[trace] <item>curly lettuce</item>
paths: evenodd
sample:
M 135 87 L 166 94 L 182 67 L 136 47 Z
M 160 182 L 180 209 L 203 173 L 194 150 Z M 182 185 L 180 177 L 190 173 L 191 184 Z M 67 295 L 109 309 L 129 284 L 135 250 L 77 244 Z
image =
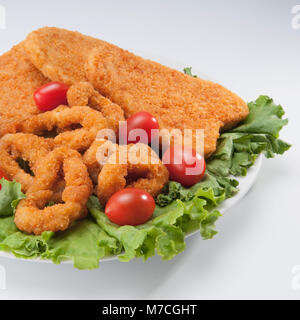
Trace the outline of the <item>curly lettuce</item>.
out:
M 20 200 L 24 198 L 25 198 L 25 194 L 22 193 L 21 189 L 21 185 L 15 181 L 7 181 L 7 180 L 3 178 L 1 179 L 0 180 L 1 187 L 0 194 L 0 217 L 4 217 L 13 215 Z
M 282 154 L 290 148 L 290 144 L 283 141 L 278 138 L 280 130 L 288 123 L 288 119 L 282 119 L 284 112 L 282 107 L 274 103 L 272 99 L 266 96 L 260 96 L 256 101 L 248 104 L 249 108 L 249 115 L 239 126 L 228 132 L 222 134 L 218 141 L 218 146 L 217 150 L 208 162 L 207 167 L 209 171 L 218 176 L 226 177 L 230 175 L 237 176 L 245 176 L 247 173 L 247 169 L 253 165 L 258 155 L 262 153 L 268 158 L 272 158 L 277 154 Z
M 268 96 L 261 96 L 254 102 L 249 103 L 249 116 L 237 127 L 222 134 L 219 138 L 216 151 L 207 162 L 207 169 L 204 179 L 199 183 L 190 188 L 185 188 L 176 182 L 170 181 L 163 193 L 156 198 L 156 208 L 152 219 L 146 223 L 136 227 L 115 225 L 108 220 L 97 198 L 93 196 L 89 199 L 88 206 L 90 217 L 82 221 L 75 222 L 67 231 L 54 233 L 46 232 L 39 236 L 27 235 L 19 231 L 13 221 L 13 215 L 18 202 L 26 196 L 21 191 L 21 185 L 16 182 L 9 182 L 4 179 L 0 180 L 2 187 L 0 194 L 0 249 L 10 251 L 18 257 L 51 259 L 55 264 L 65 260 L 73 260 L 75 267 L 79 269 L 90 269 L 97 268 L 100 260 L 105 257 L 117 255 L 120 261 L 129 261 L 135 258 L 146 260 L 157 253 L 165 260 L 171 259 L 185 249 L 185 235 L 197 229 L 203 239 L 210 239 L 217 234 L 215 225 L 217 220 L 221 215 L 217 208 L 221 202 L 235 195 L 238 191 L 238 182 L 234 177 L 247 175 L 247 170 L 254 164 L 258 154 L 264 154 L 267 158 L 271 158 L 278 154 L 282 154 L 290 148 L 289 144 L 279 139 L 279 133 L 283 126 L 287 124 L 287 120 L 283 118 L 284 112 L 281 106 L 276 104 Z M 186 68 L 185 73 L 192 75 L 191 68 Z
M 192 72 L 192 67 L 187 67 L 183 69 L 183 72 L 188 75 L 192 77 L 197 78 L 198 76 L 197 75 L 193 75 Z

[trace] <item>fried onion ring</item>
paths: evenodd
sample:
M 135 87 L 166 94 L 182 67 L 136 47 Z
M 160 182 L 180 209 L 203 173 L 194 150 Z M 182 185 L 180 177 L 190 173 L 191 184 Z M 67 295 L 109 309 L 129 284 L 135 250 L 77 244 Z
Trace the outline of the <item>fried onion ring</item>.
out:
M 38 135 L 42 135 L 48 132 L 50 132 L 56 129 L 58 134 L 54 139 L 55 145 L 67 145 L 72 149 L 79 151 L 85 151 L 92 144 L 96 137 L 99 130 L 107 128 L 108 123 L 101 113 L 91 108 L 83 106 L 76 106 L 72 108 L 65 106 L 60 106 L 54 110 L 36 115 L 31 117 L 22 123 L 21 130 L 22 132 L 33 133 Z
M 105 162 L 113 153 L 117 151 L 117 145 L 113 143 L 110 141 L 103 139 L 99 139 L 101 140 L 95 140 L 88 150 L 87 150 L 83 156 L 83 160 L 88 169 L 90 176 L 91 177 L 93 182 L 96 184 L 98 183 L 98 177 L 102 169 Z
M 89 82 L 78 82 L 70 87 L 67 93 L 67 97 L 69 106 L 88 106 L 101 112 L 108 121 L 109 125 L 109 128 L 113 129 L 117 133 L 119 129 L 119 121 L 125 121 L 124 112 L 120 106 L 112 102 L 108 99 L 103 96 L 97 91 L 93 87 Z
M 0 141 L 0 166 L 10 178 L 15 180 L 22 185 L 22 191 L 25 192 L 29 189 L 30 186 L 33 182 L 33 176 L 23 170 L 19 165 L 18 160 L 21 159 L 28 161 L 31 170 L 35 175 L 36 171 L 36 165 L 38 160 L 46 155 L 53 149 L 54 145 L 53 141 L 49 139 L 45 139 L 41 137 L 36 136 L 32 134 L 17 133 L 15 134 L 8 134 L 3 137 Z
M 125 146 L 119 146 L 117 151 L 110 156 L 100 173 L 98 179 L 98 186 L 97 193 L 100 203 L 105 205 L 109 198 L 116 192 L 126 187 L 130 187 L 142 189 L 148 192 L 155 197 L 161 192 L 169 177 L 169 174 L 167 169 L 153 150 L 149 146 L 139 143 L 138 144 Z
M 92 191 L 92 183 L 90 179 L 86 168 L 79 153 L 66 147 L 58 147 L 51 152 L 38 163 L 36 175 L 33 182 L 26 195 L 26 199 L 20 201 L 15 214 L 15 225 L 22 231 L 38 235 L 46 231 L 59 231 L 66 230 L 70 225 L 74 221 L 85 217 L 87 213 L 86 203 Z M 53 188 L 59 176 L 61 168 L 64 174 L 65 184 L 65 188 L 62 194 L 62 199 L 63 203 L 56 204 L 52 206 L 45 207 L 53 196 Z

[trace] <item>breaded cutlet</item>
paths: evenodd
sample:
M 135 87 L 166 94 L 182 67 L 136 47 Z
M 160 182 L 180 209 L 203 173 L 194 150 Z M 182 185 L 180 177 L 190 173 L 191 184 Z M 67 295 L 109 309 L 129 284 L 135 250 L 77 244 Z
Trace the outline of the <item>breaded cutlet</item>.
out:
M 109 119 L 113 122 L 113 128 L 117 133 L 118 121 L 125 121 L 123 110 L 117 105 L 113 103 L 108 99 L 102 96 L 96 91 L 98 95 L 93 94 L 94 89 L 90 83 L 86 82 L 85 65 L 89 53 L 102 41 L 76 32 L 50 27 L 45 27 L 29 34 L 24 45 L 26 51 L 29 57 L 36 67 L 47 77 L 53 81 L 58 81 L 66 83 L 71 87 L 68 93 L 68 101 L 70 105 L 81 105 L 77 103 L 85 101 L 82 105 L 88 105 L 104 114 Z
M 53 81 L 60 81 L 70 85 L 87 80 L 84 67 L 88 56 L 93 48 L 97 47 L 103 41 L 87 36 L 83 35 L 78 32 L 70 31 L 53 27 L 45 27 L 29 33 L 25 41 L 24 46 L 33 64 L 47 77 Z
M 33 94 L 35 90 L 49 81 L 29 60 L 23 48 L 23 43 L 20 43 L 9 51 L 0 57 L 0 136 L 1 136 L 9 132 L 11 133 L 16 132 L 16 125 L 27 116 L 39 113 L 33 98 Z
M 103 42 L 90 55 L 86 67 L 88 79 L 96 89 L 123 108 L 127 118 L 138 111 L 147 111 L 154 115 L 158 120 L 161 128 L 194 129 L 200 128 L 205 130 L 204 154 L 208 157 L 216 148 L 216 142 L 219 136 L 219 130 L 231 128 L 236 125 L 248 115 L 248 106 L 240 97 L 218 84 L 205 80 L 194 78 L 150 60 L 146 60 L 120 48 Z
M 205 80 L 194 78 L 155 62 L 144 59 L 104 41 L 85 36 L 79 33 L 56 28 L 50 28 L 46 27 L 33 32 L 28 36 L 25 42 L 26 51 L 33 64 L 46 76 L 53 80 L 63 81 L 68 84 L 88 80 L 103 95 L 122 107 L 125 112 L 126 118 L 140 111 L 148 111 L 157 118 L 161 129 L 204 129 L 205 140 L 204 153 L 206 157 L 212 154 L 215 150 L 220 131 L 233 127 L 246 117 L 249 111 L 247 105 L 241 98 L 218 84 Z

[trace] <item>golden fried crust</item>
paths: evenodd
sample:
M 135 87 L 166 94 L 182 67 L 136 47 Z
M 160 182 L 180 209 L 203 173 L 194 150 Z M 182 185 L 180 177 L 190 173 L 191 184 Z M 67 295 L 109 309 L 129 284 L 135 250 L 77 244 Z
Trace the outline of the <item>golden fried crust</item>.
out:
M 213 82 L 191 77 L 182 73 L 159 64 L 136 56 L 129 52 L 107 43 L 103 43 L 90 54 L 86 67 L 88 78 L 97 90 L 123 108 L 127 117 L 140 111 L 147 111 L 154 115 L 158 120 L 161 128 L 194 129 L 205 129 L 205 156 L 209 156 L 215 150 L 220 128 L 229 128 L 234 126 L 248 115 L 248 107 L 242 99 L 220 85 Z
M 98 161 L 97 154 L 99 150 L 103 145 L 107 145 L 110 146 L 110 142 L 104 139 L 100 140 L 95 140 L 86 152 L 84 153 L 83 158 L 84 163 L 87 167 L 88 171 L 93 182 L 96 184 L 98 183 L 98 177 L 103 165 Z M 105 151 L 108 155 L 109 149 L 107 148 L 106 147 Z M 105 154 L 104 152 L 102 153 Z
M 88 78 L 99 91 L 121 105 L 124 109 L 127 117 L 138 111 L 146 110 L 161 116 L 161 121 L 165 126 L 171 121 L 179 123 L 185 120 L 211 119 L 217 119 L 221 121 L 226 125 L 233 125 L 245 118 L 248 114 L 248 108 L 245 102 L 239 97 L 220 85 L 209 81 L 191 77 L 176 70 L 171 69 L 153 61 L 146 60 L 120 48 L 103 42 L 99 47 L 93 50 L 86 65 Z
M 14 47 L 8 52 L 4 54 L 0 57 L 0 126 L 0 137 L 6 133 L 12 133 L 16 132 L 15 128 L 20 121 L 19 120 L 29 115 L 40 113 L 33 99 L 33 94 L 35 90 L 49 81 L 30 61 L 27 57 L 23 47 L 23 43 L 21 43 Z
M 101 112 L 105 116 L 108 121 L 109 127 L 117 133 L 119 129 L 119 121 L 125 121 L 124 112 L 121 107 L 113 103 L 108 99 L 103 96 L 97 91 L 93 87 L 89 82 L 78 82 L 71 86 L 68 91 L 67 94 L 68 103 L 70 107 L 77 106 L 89 106 Z
M 24 47 L 28 55 L 32 62 L 42 73 L 53 81 L 61 81 L 71 86 L 68 92 L 68 101 L 70 106 L 83 106 L 88 105 L 97 110 L 102 112 L 104 116 L 108 119 L 112 128 L 117 132 L 119 121 L 124 121 L 124 112 L 120 107 L 99 94 L 90 83 L 86 82 L 85 63 L 90 52 L 103 41 L 91 37 L 85 36 L 79 33 L 56 28 L 46 27 L 30 33 L 24 43 Z
M 161 192 L 164 186 L 168 182 L 169 176 L 169 172 L 165 166 L 151 148 L 144 144 L 138 143 L 139 144 L 124 146 L 117 146 L 117 151 L 110 156 L 102 168 L 98 178 L 98 184 L 97 193 L 99 200 L 102 205 L 105 205 L 109 198 L 116 192 L 128 187 L 136 188 L 144 190 L 148 192 L 155 197 Z
M 71 108 L 65 106 L 61 106 L 56 109 L 33 116 L 24 121 L 20 126 L 20 130 L 23 132 L 37 134 L 41 134 L 47 131 L 51 131 L 56 128 L 58 130 L 62 131 L 54 139 L 54 143 L 57 145 L 66 145 L 73 149 L 80 151 L 86 151 L 95 139 L 99 130 L 108 128 L 107 120 L 101 113 L 91 108 L 83 106 L 75 106 Z M 78 124 L 81 128 L 72 128 Z
M 0 167 L 8 176 L 11 180 L 15 180 L 20 183 L 22 187 L 22 191 L 26 192 L 32 183 L 33 181 L 33 177 L 22 169 L 20 167 L 17 160 L 21 158 L 24 160 L 29 162 L 29 166 L 33 173 L 37 172 L 36 171 L 36 165 L 39 160 L 46 155 L 53 149 L 54 145 L 53 141 L 49 139 L 45 139 L 31 134 L 18 133 L 14 134 L 8 134 L 0 139 Z
M 61 81 L 69 85 L 78 82 L 86 80 L 84 65 L 91 50 L 103 41 L 91 37 L 85 36 L 79 33 L 51 27 L 45 27 L 30 33 L 25 41 L 25 48 L 33 64 L 46 76 L 54 81 Z
M 79 153 L 66 147 L 61 147 L 55 149 L 46 156 L 41 159 L 37 166 L 37 173 L 31 186 L 26 194 L 26 199 L 20 201 L 16 211 L 14 220 L 17 227 L 22 231 L 38 235 L 46 231 L 59 231 L 66 230 L 73 221 L 85 217 L 87 213 L 86 204 L 92 192 L 92 183 L 90 179 L 86 168 Z M 60 171 L 64 172 L 65 187 L 62 193 L 62 199 L 63 203 L 59 203 L 52 206 L 46 206 L 47 203 L 53 199 L 54 192 L 53 188 L 60 179 Z
M 248 115 L 248 107 L 242 99 L 220 85 L 206 80 L 196 79 L 177 71 L 148 60 L 143 59 L 104 41 L 89 37 L 76 32 L 55 28 L 46 27 L 33 32 L 27 37 L 24 45 L 27 53 L 33 64 L 52 80 L 62 81 L 68 84 L 84 81 L 89 81 L 104 96 L 123 108 L 126 118 L 140 111 L 147 111 L 151 113 L 158 119 L 161 129 L 205 129 L 205 144 L 204 151 L 206 158 L 215 151 L 219 130 L 231 128 Z M 73 98 L 85 102 L 87 98 L 84 92 L 75 87 Z

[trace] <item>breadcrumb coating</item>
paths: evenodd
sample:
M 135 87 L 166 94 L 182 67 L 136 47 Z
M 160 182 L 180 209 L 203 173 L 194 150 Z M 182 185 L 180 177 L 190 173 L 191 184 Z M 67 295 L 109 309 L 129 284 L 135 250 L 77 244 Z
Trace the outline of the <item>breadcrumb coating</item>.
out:
M 31 170 L 35 175 L 37 162 L 43 157 L 47 155 L 53 148 L 54 144 L 52 140 L 39 137 L 32 134 L 17 133 L 15 134 L 8 134 L 0 139 L 0 167 L 8 176 L 11 180 L 15 180 L 21 184 L 22 189 L 23 193 L 27 191 L 33 182 L 33 176 L 23 170 L 20 166 L 18 162 L 19 158 L 28 162 Z
M 236 95 L 218 84 L 206 80 L 196 79 L 155 62 L 144 59 L 104 41 L 83 35 L 79 33 L 57 28 L 46 27 L 33 32 L 28 36 L 25 42 L 26 52 L 36 67 L 42 71 L 44 75 L 53 80 L 62 81 L 69 84 L 88 80 L 101 94 L 123 108 L 126 118 L 140 111 L 148 111 L 157 118 L 161 129 L 205 129 L 204 150 L 206 158 L 216 150 L 216 143 L 219 136 L 219 131 L 233 127 L 248 115 L 248 108 L 245 102 Z
M 49 81 L 31 62 L 28 58 L 23 48 L 23 43 L 20 43 L 9 51 L 0 57 L 0 127 L 0 137 L 7 133 L 16 133 L 16 128 L 22 119 L 26 118 L 27 116 L 39 113 L 33 98 L 33 94 L 35 90 Z
M 80 151 L 84 151 L 88 149 L 95 139 L 99 131 L 108 127 L 107 119 L 99 112 L 86 106 L 78 106 L 70 108 L 66 106 L 61 106 L 56 109 L 33 116 L 22 122 L 19 129 L 23 132 L 32 133 L 39 135 L 42 135 L 55 129 L 58 131 L 58 135 L 54 139 L 54 143 L 57 145 L 66 145 L 73 149 Z
M 26 233 L 39 235 L 45 231 L 53 231 L 53 232 L 66 230 L 73 221 L 86 217 L 87 211 L 86 204 L 92 192 L 92 183 L 90 179 L 86 168 L 79 153 L 66 147 L 60 147 L 51 152 L 38 163 L 36 175 L 33 182 L 26 195 L 26 199 L 20 201 L 15 214 L 15 223 L 18 228 Z M 60 176 L 61 169 L 64 174 L 65 188 L 62 194 L 62 199 L 63 203 L 56 204 L 52 206 L 46 206 L 48 202 L 52 199 L 54 193 L 53 188 Z
M 71 86 L 68 91 L 67 94 L 68 103 L 70 107 L 77 106 L 89 106 L 94 109 L 100 111 L 105 117 L 108 121 L 108 126 L 116 132 L 114 133 L 118 133 L 120 121 L 125 121 L 124 112 L 121 107 L 113 103 L 108 99 L 103 96 L 97 91 L 93 87 L 89 82 L 78 82 Z
M 124 109 L 126 118 L 140 111 L 148 111 L 158 119 L 160 128 L 175 129 L 204 129 L 205 138 L 204 153 L 208 156 L 215 151 L 220 129 L 225 129 L 233 127 L 246 117 L 249 111 L 246 103 L 235 94 L 218 84 L 205 80 L 194 78 L 150 60 L 146 60 L 120 48 L 106 43 L 102 43 L 93 50 L 89 57 L 86 67 L 88 78 L 95 88 Z
M 47 77 L 53 81 L 60 81 L 70 85 L 79 82 L 87 80 L 84 68 L 87 58 L 92 49 L 99 45 L 100 40 L 75 32 L 53 27 L 45 27 L 30 33 L 25 41 L 24 47 L 32 63 Z
M 117 151 L 111 155 L 103 167 L 98 178 L 98 185 L 97 194 L 100 202 L 103 206 L 114 193 L 128 187 L 141 189 L 146 191 L 155 197 L 161 192 L 164 186 L 168 182 L 169 176 L 169 172 L 165 166 L 151 148 L 144 144 L 138 143 L 139 144 L 124 146 L 117 146 Z

